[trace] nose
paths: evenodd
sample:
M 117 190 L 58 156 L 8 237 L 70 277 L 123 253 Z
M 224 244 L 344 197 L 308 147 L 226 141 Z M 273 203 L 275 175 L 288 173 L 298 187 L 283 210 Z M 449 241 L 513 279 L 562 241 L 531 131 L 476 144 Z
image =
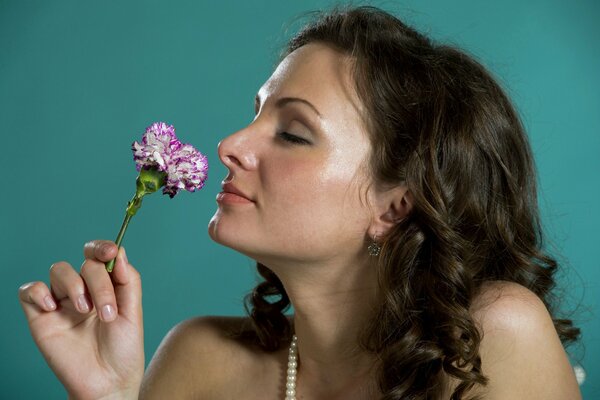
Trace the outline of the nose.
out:
M 256 145 L 250 135 L 250 127 L 247 127 L 227 137 L 219 142 L 218 147 L 218 155 L 221 161 L 230 171 L 234 171 L 238 169 L 249 170 L 257 169 L 257 162 Z

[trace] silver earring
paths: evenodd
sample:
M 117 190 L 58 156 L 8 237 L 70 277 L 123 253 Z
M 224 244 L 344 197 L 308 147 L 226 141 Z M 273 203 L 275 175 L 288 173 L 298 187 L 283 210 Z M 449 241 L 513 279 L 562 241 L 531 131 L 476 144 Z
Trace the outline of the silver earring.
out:
M 378 256 L 380 253 L 381 249 L 380 245 L 376 242 L 377 236 L 376 234 L 372 242 L 368 247 L 368 251 L 370 256 Z

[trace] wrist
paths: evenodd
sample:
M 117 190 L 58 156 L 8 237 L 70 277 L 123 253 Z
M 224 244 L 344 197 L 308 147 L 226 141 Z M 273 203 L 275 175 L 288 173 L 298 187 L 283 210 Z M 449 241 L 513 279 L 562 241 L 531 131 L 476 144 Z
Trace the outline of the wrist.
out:
M 98 400 L 138 400 L 139 390 L 125 390 L 116 393 L 105 396 Z
M 124 390 L 113 393 L 100 397 L 93 399 L 96 400 L 137 400 L 139 395 L 139 389 L 132 389 L 130 390 Z M 82 398 L 68 394 L 68 400 L 84 400 Z

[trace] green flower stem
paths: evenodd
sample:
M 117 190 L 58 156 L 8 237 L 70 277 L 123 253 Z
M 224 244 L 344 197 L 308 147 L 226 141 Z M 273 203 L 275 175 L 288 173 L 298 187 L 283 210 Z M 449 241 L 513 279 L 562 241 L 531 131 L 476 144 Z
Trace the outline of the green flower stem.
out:
M 115 241 L 118 248 L 120 248 L 121 243 L 131 218 L 137 211 L 141 206 L 142 198 L 145 193 L 140 195 L 136 194 L 128 204 L 125 217 L 119 232 Z M 113 270 L 116 258 L 109 261 L 110 262 L 105 263 L 106 269 L 109 273 Z
M 119 249 L 122 241 L 122 240 L 131 218 L 138 211 L 141 206 L 143 196 L 147 194 L 153 193 L 165 185 L 167 174 L 154 168 L 144 169 L 140 169 L 140 173 L 136 180 L 136 193 L 132 199 L 128 203 L 126 211 L 126 215 L 115 242 Z M 104 264 L 109 274 L 113 270 L 115 262 L 115 258 Z

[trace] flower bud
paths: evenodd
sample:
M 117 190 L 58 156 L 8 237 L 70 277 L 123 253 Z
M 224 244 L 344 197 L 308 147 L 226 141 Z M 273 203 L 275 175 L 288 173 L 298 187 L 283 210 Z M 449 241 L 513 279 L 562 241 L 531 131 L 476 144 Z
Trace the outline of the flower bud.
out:
M 142 168 L 138 177 L 136 180 L 136 195 L 141 196 L 155 192 L 159 189 L 165 185 L 166 181 L 167 173 L 160 171 L 156 168 Z

